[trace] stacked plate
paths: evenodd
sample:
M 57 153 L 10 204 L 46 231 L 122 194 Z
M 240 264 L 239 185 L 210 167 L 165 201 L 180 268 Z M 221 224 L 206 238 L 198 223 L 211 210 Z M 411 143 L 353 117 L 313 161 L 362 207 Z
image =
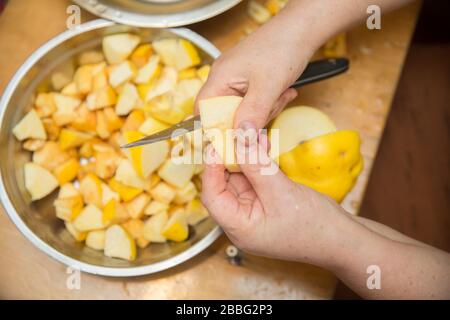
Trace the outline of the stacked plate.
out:
M 237 4 L 242 0 L 75 0 L 73 1 L 93 14 L 119 23 L 133 26 L 161 28 L 172 27 L 186 25 L 205 20 L 224 12 Z

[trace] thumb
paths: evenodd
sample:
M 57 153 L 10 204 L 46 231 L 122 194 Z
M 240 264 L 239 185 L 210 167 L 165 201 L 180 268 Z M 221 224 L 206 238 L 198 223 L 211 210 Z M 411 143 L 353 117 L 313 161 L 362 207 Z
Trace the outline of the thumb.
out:
M 289 193 L 291 182 L 284 174 L 273 160 L 268 156 L 269 142 L 266 133 L 258 133 L 255 125 L 251 122 L 245 122 L 244 125 L 248 130 L 237 129 L 236 157 L 242 172 L 249 181 L 262 203 L 266 203 L 272 199 L 276 191 L 283 190 Z

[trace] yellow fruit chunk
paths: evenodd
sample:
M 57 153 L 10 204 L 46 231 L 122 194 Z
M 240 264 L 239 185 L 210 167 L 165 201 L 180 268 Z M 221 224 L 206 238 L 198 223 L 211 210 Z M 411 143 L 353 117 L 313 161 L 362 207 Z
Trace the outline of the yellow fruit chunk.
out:
M 83 232 L 101 229 L 104 229 L 106 226 L 103 220 L 103 213 L 99 208 L 92 204 L 88 204 L 87 206 L 83 208 L 81 212 L 78 215 L 73 222 L 73 226 L 79 231 Z
M 116 192 L 111 189 L 107 184 L 103 183 L 101 184 L 102 192 L 102 205 L 104 206 L 110 202 L 112 200 L 114 200 L 118 202 L 120 201 L 120 195 Z
M 176 194 L 176 191 L 166 183 L 162 182 L 160 182 L 150 191 L 150 195 L 156 200 L 163 203 L 169 204 L 174 198 Z
M 105 256 L 110 257 L 123 259 L 131 261 L 135 260 L 136 256 L 136 246 L 135 242 L 131 236 L 126 232 L 124 228 L 116 224 L 111 226 L 106 230 L 104 252 Z
M 236 96 L 221 96 L 200 100 L 199 103 L 199 110 L 201 118 L 202 126 L 204 130 L 209 129 L 229 129 L 233 128 L 234 121 L 234 117 L 237 109 L 242 101 L 242 97 Z
M 161 74 L 161 70 L 162 70 L 160 63 L 159 65 L 160 60 L 158 56 L 154 55 L 149 60 L 146 64 L 139 69 L 133 81 L 137 84 L 145 84 L 150 83 L 156 79 Z
M 134 51 L 131 55 L 130 59 L 137 67 L 141 67 L 145 65 L 148 61 L 153 52 L 153 50 L 151 44 L 140 44 Z
M 30 151 L 36 151 L 42 148 L 45 144 L 45 140 L 35 139 L 27 139 L 22 145 L 23 149 Z
M 98 230 L 94 231 L 91 231 L 87 233 L 85 241 L 86 246 L 95 250 L 102 250 L 104 249 L 105 241 L 105 237 L 106 233 L 105 230 Z
M 84 98 L 84 94 L 78 92 L 78 89 L 76 83 L 72 81 L 68 84 L 61 90 L 61 94 L 75 98 L 80 100 Z
M 117 96 L 114 90 L 111 86 L 105 86 L 89 94 L 86 99 L 86 105 L 89 110 L 96 110 L 115 105 L 117 101 Z
M 137 219 L 143 216 L 144 210 L 150 201 L 150 197 L 147 193 L 142 193 L 136 197 L 128 202 L 124 203 L 124 206 L 128 213 L 131 218 Z
M 146 220 L 144 225 L 143 232 L 143 237 L 151 242 L 159 243 L 163 243 L 167 241 L 165 237 L 162 234 L 164 228 L 168 220 L 168 212 L 164 211 L 151 216 L 150 218 Z
M 83 201 L 81 195 L 76 195 L 69 197 L 59 197 L 55 200 L 53 204 L 55 208 L 56 214 L 57 217 L 65 221 L 72 221 L 76 218 L 83 208 Z
M 179 80 L 190 79 L 197 77 L 197 71 L 194 67 L 190 67 L 192 68 L 185 69 L 178 72 L 178 78 Z
M 111 132 L 118 130 L 122 127 L 124 121 L 115 113 L 113 108 L 109 107 L 111 108 L 104 108 L 103 112 L 105 116 L 108 129 Z
M 77 230 L 71 222 L 65 221 L 65 226 L 67 230 L 75 240 L 75 241 L 80 242 L 84 241 L 86 238 L 86 232 L 81 232 Z
M 211 67 L 210 65 L 204 65 L 197 70 L 197 75 L 204 84 L 208 78 Z
M 177 54 L 178 54 L 176 61 L 176 69 L 181 70 L 198 65 L 201 61 L 197 50 L 193 44 L 187 40 L 183 39 L 179 39 L 178 46 Z
M 111 35 L 104 37 L 102 42 L 103 52 L 106 58 L 109 63 L 114 64 L 120 63 L 127 59 L 140 42 L 141 40 L 139 36 L 127 33 L 117 34 Z
M 47 137 L 46 132 L 40 118 L 34 109 L 30 110 L 22 119 L 13 129 L 13 133 L 18 140 L 22 141 L 28 138 L 32 138 L 46 140 Z
M 115 107 L 115 111 L 117 115 L 121 116 L 128 115 L 134 108 L 138 107 L 141 103 L 138 92 L 135 85 L 130 83 L 126 83 L 123 87 L 122 91 L 119 95 L 117 103 Z
M 154 215 L 163 212 L 167 212 L 169 208 L 169 204 L 157 201 L 158 200 L 152 200 L 149 205 L 145 208 L 144 213 L 147 215 Z
M 207 209 L 206 209 L 198 198 L 195 198 L 190 201 L 186 207 L 186 212 L 187 220 L 188 224 L 193 226 L 197 224 L 209 216 Z
M 175 88 L 178 78 L 177 80 L 178 75 L 177 71 L 173 68 L 169 67 L 164 67 L 161 71 L 160 75 L 154 83 L 150 84 L 145 84 L 140 90 L 140 94 L 146 94 L 141 98 L 145 101 L 150 101 L 155 98 L 163 94 L 171 92 Z
M 25 186 L 28 192 L 30 193 L 32 201 L 41 199 L 50 194 L 54 190 L 58 187 L 58 181 L 49 171 L 42 167 L 34 163 L 30 162 L 25 164 L 24 169 Z
M 130 218 L 130 217 L 124 206 L 115 199 L 112 199 L 104 206 L 103 211 L 103 216 L 102 220 L 104 225 L 108 225 L 112 224 L 121 223 L 125 221 Z
M 131 162 L 127 159 L 122 159 L 116 171 L 115 179 L 120 182 L 127 186 L 136 188 L 141 189 L 145 189 L 148 185 L 148 181 L 141 177 L 135 169 Z
M 122 132 L 133 131 L 137 131 L 142 124 L 145 120 L 145 116 L 143 111 L 141 110 L 133 110 L 128 116 L 125 121 L 121 130 Z
M 80 146 L 85 142 L 92 138 L 92 135 L 82 132 L 70 129 L 62 129 L 59 138 L 59 143 L 62 150 L 67 150 L 67 149 L 76 147 Z
M 169 128 L 169 125 L 166 124 L 151 117 L 148 117 L 141 126 L 140 126 L 138 131 L 147 136 Z
M 84 65 L 79 67 L 76 71 L 74 77 L 74 82 L 76 85 L 77 92 L 81 94 L 85 95 L 92 91 L 93 81 L 93 73 L 94 65 L 92 64 L 87 64 L 89 65 Z
M 80 186 L 79 190 L 83 197 L 84 202 L 87 204 L 92 204 L 101 207 L 103 203 L 102 202 L 102 183 L 100 179 L 96 175 L 92 173 L 88 173 L 80 182 Z
M 172 124 L 176 124 L 184 120 L 188 114 L 187 115 L 184 111 L 177 107 L 173 106 L 172 101 L 172 94 L 165 94 L 160 96 L 159 96 L 146 104 L 145 109 L 149 111 L 151 116 L 156 119 L 165 123 Z
M 136 67 L 129 61 L 125 61 L 121 63 L 112 67 L 109 76 L 109 83 L 110 83 L 112 87 L 116 88 L 121 85 L 135 77 L 136 71 Z
M 76 117 L 76 108 L 81 104 L 81 100 L 72 97 L 59 94 L 54 94 L 54 99 L 56 106 L 56 111 L 51 115 L 57 125 L 62 126 L 68 124 L 73 121 Z
M 182 205 L 187 203 L 194 199 L 197 196 L 198 192 L 193 182 L 189 181 L 186 185 L 185 187 L 176 190 L 176 193 L 175 197 L 173 201 L 176 205 Z
M 56 110 L 56 106 L 54 100 L 53 94 L 51 93 L 39 93 L 36 98 L 35 103 L 34 102 L 36 113 L 37 113 L 39 117 L 47 117 L 53 114 Z
M 273 122 L 270 130 L 278 129 L 278 133 L 279 137 L 278 141 L 271 141 L 272 150 L 271 151 L 271 156 L 275 159 L 279 154 L 283 154 L 291 150 L 301 143 L 301 142 L 309 140 L 315 137 L 330 133 L 336 131 L 336 127 L 330 118 L 324 113 L 318 109 L 304 106 L 298 106 L 289 108 L 283 111 Z M 272 137 L 272 132 L 268 135 Z
M 256 1 L 252 0 L 251 0 L 248 5 L 247 12 L 250 17 L 256 22 L 259 24 L 263 24 L 270 20 L 271 16 L 272 16 L 269 10 L 265 7 Z
M 96 113 L 88 109 L 85 103 L 83 103 L 77 108 L 76 112 L 76 116 L 70 124 L 70 128 L 80 131 L 92 133 L 95 133 L 96 131 L 97 122 Z
M 81 53 L 78 57 L 78 61 L 79 65 L 92 64 L 96 64 L 104 61 L 104 57 L 102 52 L 97 50 L 88 50 L 90 51 L 85 51 Z
M 304 142 L 289 152 L 281 155 L 279 161 L 280 167 L 289 178 L 296 182 L 307 186 L 319 192 L 326 194 L 338 202 L 342 201 L 346 194 L 350 191 L 363 167 L 363 160 L 360 150 L 360 139 L 358 133 L 353 131 L 339 131 L 332 133 L 320 136 Z
M 186 218 L 186 214 L 184 210 L 180 208 L 175 210 L 171 215 L 164 228 L 162 234 L 166 239 L 176 242 L 180 242 L 186 240 L 189 235 L 188 226 Z
M 79 168 L 79 164 L 78 159 L 72 158 L 55 168 L 53 172 L 54 175 L 58 181 L 60 185 L 62 185 L 66 183 L 71 181 L 77 177 L 77 173 Z
M 61 164 L 71 158 L 69 152 L 62 150 L 59 144 L 53 141 L 47 141 L 43 147 L 33 153 L 32 161 L 37 164 L 45 168 L 50 171 L 51 171 Z
M 159 169 L 158 174 L 163 180 L 176 187 L 181 189 L 185 187 L 189 183 L 191 179 L 194 174 L 195 166 L 194 164 L 176 163 L 176 159 L 167 159 L 164 163 Z
M 144 191 L 142 190 L 144 189 L 135 188 L 127 186 L 121 183 L 115 179 L 113 178 L 108 183 L 110 188 L 119 194 L 120 198 L 125 201 L 130 201 Z
M 187 115 L 191 115 L 194 111 L 194 105 L 195 99 L 203 84 L 199 79 L 185 79 L 178 82 L 172 95 L 172 105 L 177 108 L 183 111 Z
M 136 172 L 143 178 L 148 178 L 164 161 L 167 157 L 169 152 L 169 144 L 166 140 L 142 146 L 134 147 L 129 149 L 130 159 Z M 129 131 L 124 133 L 124 137 L 127 143 L 133 142 L 138 140 L 144 137 L 144 135 L 137 131 Z
M 150 241 L 144 238 L 143 235 L 144 223 L 142 220 L 138 219 L 131 219 L 121 225 L 136 242 L 140 248 L 145 248 L 150 242 Z

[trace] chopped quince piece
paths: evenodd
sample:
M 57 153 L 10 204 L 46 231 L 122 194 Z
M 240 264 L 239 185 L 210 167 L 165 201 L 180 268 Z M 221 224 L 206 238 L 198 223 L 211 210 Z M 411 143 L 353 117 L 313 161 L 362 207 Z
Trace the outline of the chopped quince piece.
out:
M 103 211 L 103 223 L 104 225 L 108 225 L 117 223 L 121 223 L 129 219 L 130 217 L 127 211 L 121 203 L 114 199 L 112 199 L 104 206 Z
M 169 204 L 161 202 L 156 200 L 152 200 L 149 205 L 145 208 L 144 213 L 147 215 L 155 215 L 162 212 L 167 212 L 169 208 Z
M 47 170 L 51 171 L 61 164 L 68 160 L 70 157 L 69 153 L 61 149 L 60 145 L 53 141 L 48 141 L 42 148 L 38 150 L 33 153 L 32 161 L 37 164 L 47 169 Z
M 25 186 L 28 192 L 30 193 L 32 201 L 41 199 L 45 197 L 58 187 L 58 181 L 49 171 L 42 167 L 34 163 L 30 162 L 25 164 L 24 169 Z
M 94 174 L 95 170 L 95 161 L 90 161 L 86 159 L 81 159 L 80 162 L 80 167 L 78 171 L 77 176 L 78 181 L 82 181 L 88 174 Z
M 111 189 L 115 191 L 119 194 L 120 198 L 124 200 L 125 201 L 130 201 L 144 191 L 142 189 L 130 187 L 125 185 L 113 178 L 109 181 L 109 185 Z
M 149 183 L 139 175 L 133 167 L 130 161 L 126 159 L 122 159 L 116 172 L 115 179 L 120 182 L 127 186 L 132 187 L 139 189 L 145 189 Z
M 93 75 L 93 79 L 92 90 L 93 92 L 98 91 L 105 87 L 109 86 L 109 83 L 107 71 L 105 66 L 102 66 L 104 67 Z
M 61 197 L 60 194 L 56 200 L 55 200 L 53 204 L 55 208 L 56 214 L 57 217 L 65 221 L 72 221 L 76 218 L 83 208 L 83 201 L 81 195 L 78 194 L 73 196 L 67 197 Z
M 104 151 L 95 153 L 95 172 L 100 178 L 105 179 L 109 179 L 114 175 L 121 160 L 121 157 L 113 150 L 108 150 Z
M 76 130 L 82 131 L 84 132 L 95 133 L 96 131 L 96 123 L 97 121 L 95 112 L 89 110 L 85 103 L 83 103 L 77 108 L 76 112 L 76 116 L 70 124 L 70 127 Z
M 174 89 L 177 82 L 178 75 L 177 71 L 173 68 L 169 67 L 164 67 L 162 70 L 160 75 L 153 85 L 150 85 L 145 93 L 143 100 L 148 101 L 152 100 L 154 98 L 169 92 Z M 140 90 L 144 91 L 143 89 Z
M 128 116 L 126 119 L 124 124 L 121 130 L 122 132 L 133 131 L 137 131 L 142 124 L 145 120 L 145 116 L 143 111 L 141 110 L 133 110 Z
M 187 115 L 184 111 L 179 108 L 172 105 L 172 95 L 169 93 L 159 96 L 146 104 L 145 108 L 149 111 L 150 115 L 156 119 L 169 124 L 176 124 L 180 122 L 185 119 Z
M 98 207 L 102 207 L 102 183 L 100 179 L 96 175 L 92 173 L 88 173 L 80 182 L 80 186 L 79 190 L 83 197 L 84 202 L 87 204 L 92 204 Z
M 204 130 L 211 129 L 224 129 L 224 130 L 233 128 L 234 120 L 234 116 L 237 109 L 242 100 L 242 97 L 236 96 L 220 96 L 207 99 L 199 100 L 199 109 L 201 118 L 202 126 Z
M 185 210 L 182 208 L 176 208 L 171 214 L 168 221 L 164 227 L 162 234 L 165 238 L 172 241 L 179 242 L 183 241 L 187 239 L 189 235 L 189 233 Z
M 54 169 L 53 172 L 54 175 L 57 179 L 60 185 L 63 185 L 71 181 L 77 177 L 77 173 L 79 168 L 79 163 L 77 159 L 75 158 L 71 158 Z
M 76 147 L 80 146 L 85 142 L 91 139 L 93 135 L 75 130 L 69 129 L 62 129 L 60 134 L 59 139 L 60 146 L 62 150 L 67 150 L 67 149 Z
M 88 51 L 82 52 L 78 57 L 78 61 L 79 65 L 94 64 L 100 63 L 104 61 L 104 56 L 102 52 L 97 50 L 90 50 Z
M 148 204 L 150 200 L 150 196 L 146 193 L 142 193 L 136 197 L 132 200 L 123 204 L 128 213 L 130 217 L 137 219 L 141 217 L 143 214 L 145 208 Z
M 209 216 L 208 210 L 206 209 L 198 198 L 195 198 L 190 201 L 186 207 L 186 211 L 187 221 L 189 225 L 195 225 Z
M 13 128 L 13 133 L 17 139 L 21 141 L 26 139 L 31 138 L 46 140 L 47 138 L 46 132 L 40 118 L 34 109 L 33 109 L 27 113 L 17 125 Z
M 111 133 L 110 129 L 109 128 L 105 113 L 104 114 L 103 110 L 100 110 L 96 111 L 97 124 L 96 131 L 98 135 L 101 139 L 106 139 L 110 137 Z
M 157 55 L 153 55 L 145 65 L 139 69 L 135 78 L 134 77 L 134 82 L 138 84 L 144 84 L 149 83 L 156 79 L 160 74 L 162 69 L 160 63 L 159 65 L 160 60 L 158 56 Z
M 174 67 L 178 70 L 181 70 L 198 65 L 200 62 L 200 58 L 198 53 L 194 45 L 187 40 L 183 39 L 170 38 L 153 41 L 153 46 L 155 50 L 161 57 L 164 63 L 169 66 Z
M 74 98 L 81 99 L 83 99 L 84 96 L 85 95 L 79 92 L 78 93 L 78 89 L 76 83 L 73 81 L 68 84 L 61 90 L 61 94 L 65 95 L 66 96 L 70 96 Z
M 174 198 L 176 194 L 176 191 L 166 183 L 164 182 L 160 182 L 150 191 L 150 195 L 156 200 L 163 203 L 169 204 Z
M 197 77 L 197 71 L 194 67 L 190 67 L 192 68 L 185 69 L 178 72 L 178 79 L 180 80 L 191 79 Z
M 45 118 L 41 120 L 47 134 L 48 139 L 53 141 L 58 140 L 61 129 L 52 118 Z
M 42 148 L 45 144 L 45 140 L 37 139 L 27 139 L 22 145 L 22 146 L 25 150 L 32 151 L 36 151 Z
M 168 214 L 165 210 L 164 212 L 160 212 L 152 216 L 148 219 L 145 222 L 143 230 L 143 237 L 149 241 L 157 243 L 162 243 L 166 242 L 166 238 L 162 234 L 163 229 L 166 224 L 168 220 Z
M 103 221 L 103 214 L 101 210 L 96 206 L 92 204 L 88 204 L 87 206 L 83 208 L 76 218 L 72 221 L 75 228 L 79 231 L 84 232 L 93 230 L 104 229 L 106 226 Z
M 71 222 L 65 221 L 65 226 L 67 230 L 70 234 L 75 240 L 75 241 L 80 242 L 84 241 L 86 238 L 86 232 L 81 232 L 77 230 Z
M 140 176 L 144 178 L 148 178 L 164 161 L 167 157 L 169 152 L 169 145 L 167 141 L 163 140 L 158 142 L 142 146 L 134 147 L 129 149 L 130 159 L 136 171 Z M 140 139 L 144 137 L 144 135 L 137 131 L 128 131 L 124 133 L 124 137 L 127 143 L 133 142 Z
M 178 49 L 178 39 L 174 38 L 167 38 L 163 39 L 160 39 L 153 41 L 152 45 L 157 54 L 161 57 L 163 63 L 168 66 L 173 67 L 175 67 L 176 52 Z
M 151 117 L 148 117 L 145 121 L 139 128 L 139 132 L 140 132 L 147 136 L 156 133 L 165 129 L 169 128 L 169 125 L 166 124 Z
M 204 84 L 208 78 L 211 67 L 210 65 L 204 65 L 197 70 L 197 75 Z
M 109 82 L 111 86 L 115 88 L 126 82 L 130 80 L 135 76 L 136 72 L 136 67 L 129 61 L 125 61 L 113 67 L 112 68 L 109 75 Z
M 250 17 L 256 22 L 259 24 L 263 24 L 270 20 L 271 16 L 272 16 L 269 10 L 265 7 L 256 1 L 252 0 L 251 0 L 248 5 L 247 12 Z
M 111 132 L 113 132 L 120 129 L 121 128 L 123 124 L 123 120 L 115 113 L 113 108 L 105 108 L 103 111 L 105 115 L 108 128 Z
M 53 94 L 56 107 L 56 111 L 54 112 L 52 116 L 55 121 L 57 125 L 62 126 L 67 124 L 73 121 L 76 117 L 76 108 L 81 104 L 81 100 L 70 96 L 66 96 L 61 94 Z
M 112 225 L 106 230 L 104 252 L 105 256 L 116 258 L 119 258 L 131 261 L 135 260 L 136 256 L 136 246 L 135 242 L 131 236 L 126 232 L 124 228 L 118 225 Z
M 122 116 L 127 115 L 135 108 L 140 105 L 140 99 L 136 86 L 130 83 L 126 83 L 123 87 L 122 91 L 119 95 L 117 103 L 115 107 L 115 111 L 117 115 Z
M 145 248 L 150 242 L 150 241 L 144 238 L 143 235 L 144 223 L 142 220 L 138 219 L 131 219 L 121 225 L 136 242 L 140 248 Z
M 77 188 L 71 183 L 66 183 L 60 187 L 58 195 L 58 198 L 67 198 L 76 196 L 80 196 L 80 194 Z
M 76 85 L 77 91 L 79 93 L 85 95 L 92 91 L 93 81 L 93 72 L 94 66 L 93 64 L 89 64 L 87 65 L 83 65 L 78 68 L 75 73 L 74 77 L 74 81 Z
M 153 52 L 153 50 L 151 44 L 140 44 L 134 51 L 131 55 L 130 59 L 137 67 L 141 67 L 145 65 L 148 61 Z
M 187 203 L 194 199 L 197 196 L 198 192 L 193 182 L 190 181 L 186 186 L 181 189 L 176 189 L 176 194 L 174 199 L 174 203 L 177 205 L 182 205 Z
M 185 187 L 189 183 L 191 179 L 194 174 L 195 164 L 178 163 L 173 158 L 171 159 L 167 159 L 164 163 L 159 169 L 158 174 L 163 180 L 176 187 L 180 189 Z
M 141 40 L 139 36 L 127 33 L 123 33 L 121 34 L 116 34 L 107 36 L 103 38 L 102 47 L 103 45 L 103 52 L 108 62 L 113 64 L 120 63 L 127 59 L 140 42 Z
M 86 99 L 86 104 L 89 110 L 96 110 L 115 105 L 117 101 L 117 97 L 115 92 L 113 88 L 109 85 L 101 88 L 89 94 Z
M 105 234 L 106 234 L 105 230 L 95 230 L 87 233 L 87 235 L 85 241 L 86 246 L 95 250 L 103 250 L 105 245 Z
M 118 202 L 120 201 L 120 195 L 116 192 L 111 189 L 107 184 L 103 183 L 101 184 L 102 192 L 102 205 L 104 206 L 112 199 Z
M 42 118 L 47 117 L 51 115 L 56 111 L 56 107 L 53 95 L 53 93 L 39 93 L 36 98 L 35 103 L 34 102 L 36 112 L 38 116 Z

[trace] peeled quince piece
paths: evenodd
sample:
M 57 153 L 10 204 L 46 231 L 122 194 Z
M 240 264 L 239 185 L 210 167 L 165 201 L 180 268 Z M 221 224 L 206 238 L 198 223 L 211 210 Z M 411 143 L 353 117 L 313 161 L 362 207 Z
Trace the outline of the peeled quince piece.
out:
M 134 239 L 126 232 L 124 228 L 117 224 L 111 226 L 106 230 L 105 239 L 104 252 L 105 256 L 124 259 L 131 261 L 136 258 L 136 245 Z
M 123 33 L 119 34 L 115 34 L 104 37 L 102 44 L 103 48 L 103 52 L 108 62 L 112 64 L 120 63 L 126 60 L 140 42 L 140 38 L 139 36 L 127 33 Z
M 279 163 L 282 170 L 290 179 L 296 182 L 307 186 L 317 191 L 327 195 L 339 202 L 341 202 L 354 185 L 359 174 L 363 167 L 363 158 L 360 152 L 361 139 L 356 131 L 343 130 L 323 135 L 312 139 L 300 144 L 295 148 L 279 157 Z
M 27 190 L 30 194 L 33 201 L 41 199 L 49 194 L 58 187 L 59 184 L 57 179 L 46 169 L 34 163 L 30 162 L 25 164 L 24 168 L 25 186 Z

